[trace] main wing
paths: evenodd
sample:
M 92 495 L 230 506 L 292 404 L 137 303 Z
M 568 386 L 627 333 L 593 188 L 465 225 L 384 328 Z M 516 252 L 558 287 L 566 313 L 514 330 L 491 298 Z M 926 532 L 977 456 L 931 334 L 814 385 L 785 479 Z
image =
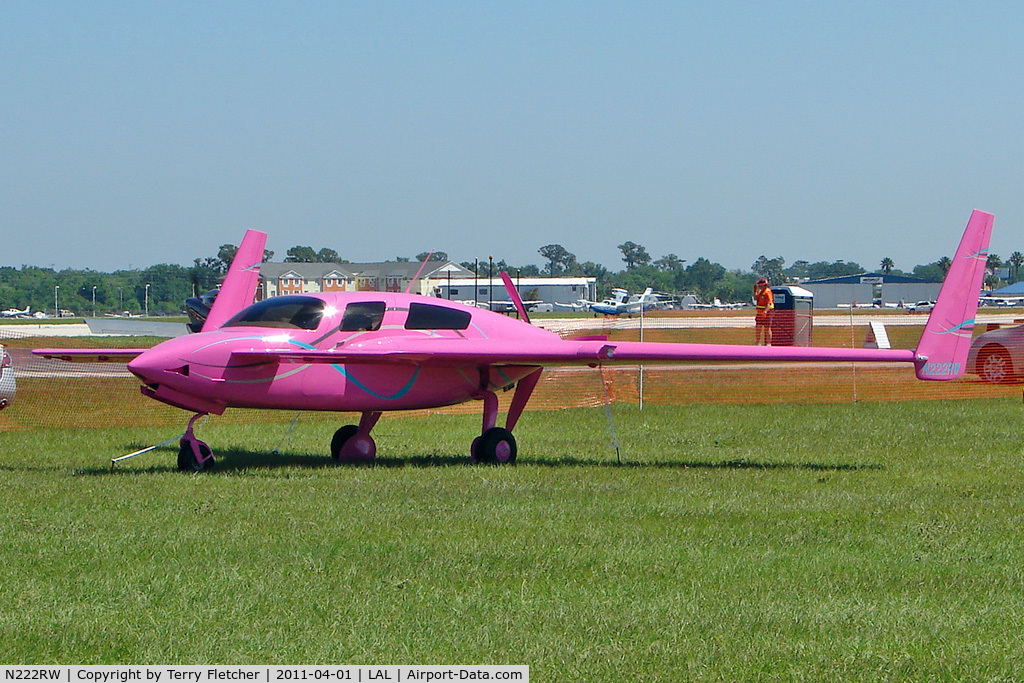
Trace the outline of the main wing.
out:
M 231 364 L 280 363 L 326 364 L 403 363 L 425 366 L 494 365 L 526 365 L 535 366 L 662 363 L 692 361 L 834 361 L 914 362 L 916 356 L 913 350 L 809 347 L 780 347 L 679 343 L 621 342 L 587 340 L 567 340 L 511 342 L 489 339 L 414 339 L 384 338 L 379 340 L 328 350 L 284 349 L 236 351 L 231 354 Z
M 31 353 L 46 358 L 74 362 L 128 362 L 149 349 L 143 348 L 119 348 L 97 349 L 47 349 L 34 349 Z

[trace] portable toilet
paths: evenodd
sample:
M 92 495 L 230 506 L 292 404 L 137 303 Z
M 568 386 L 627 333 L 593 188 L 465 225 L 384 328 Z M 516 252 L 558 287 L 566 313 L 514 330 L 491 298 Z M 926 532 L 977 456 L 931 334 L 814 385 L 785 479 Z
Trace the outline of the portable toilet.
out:
M 772 286 L 775 307 L 771 318 L 772 346 L 811 346 L 813 323 L 813 293 L 805 288 L 794 286 Z

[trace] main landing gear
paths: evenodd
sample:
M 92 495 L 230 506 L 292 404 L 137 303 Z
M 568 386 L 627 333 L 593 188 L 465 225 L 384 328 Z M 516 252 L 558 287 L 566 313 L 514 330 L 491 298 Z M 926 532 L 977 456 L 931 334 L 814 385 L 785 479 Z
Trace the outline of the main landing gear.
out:
M 496 394 L 492 391 L 484 391 L 481 398 L 484 402 L 483 422 L 481 435 L 474 439 L 471 445 L 471 462 L 486 464 L 514 464 L 517 454 L 517 444 L 512 432 L 521 411 L 521 407 L 518 413 L 512 413 L 516 402 L 515 398 L 521 395 L 518 387 L 510 409 L 505 428 L 495 426 L 498 412 L 498 400 Z
M 473 440 L 470 450 L 471 462 L 489 464 L 514 464 L 517 456 L 517 444 L 512 432 L 539 380 L 542 370 L 539 368 L 518 382 L 508 410 L 505 427 L 496 426 L 499 405 L 497 395 L 488 388 L 479 391 L 476 397 L 484 402 L 483 420 L 481 434 Z M 332 438 L 330 450 L 331 457 L 338 463 L 371 463 L 376 456 L 376 445 L 370 433 L 381 416 L 381 412 L 363 412 L 358 425 L 347 425 L 338 429 Z M 487 378 L 482 376 L 480 385 L 488 386 Z M 481 374 L 485 375 L 487 371 L 482 369 Z
M 482 434 L 474 440 L 471 446 L 471 462 L 489 464 L 514 464 L 517 456 L 517 444 L 512 432 L 541 376 L 542 369 L 538 367 L 535 371 L 521 379 L 516 386 L 508 411 L 505 428 L 496 427 L 498 404 L 497 395 L 492 391 L 486 390 L 481 392 L 481 397 L 484 402 Z
M 216 462 L 211 450 L 207 444 L 194 436 L 193 429 L 195 421 L 206 414 L 198 413 L 190 419 L 185 433 L 179 443 L 179 451 L 177 465 L 179 470 L 189 472 L 199 472 L 214 467 Z
M 481 436 L 475 438 L 471 446 L 471 461 L 476 463 L 493 464 L 514 464 L 517 454 L 517 446 L 516 441 L 510 430 L 499 427 L 493 427 L 483 432 Z

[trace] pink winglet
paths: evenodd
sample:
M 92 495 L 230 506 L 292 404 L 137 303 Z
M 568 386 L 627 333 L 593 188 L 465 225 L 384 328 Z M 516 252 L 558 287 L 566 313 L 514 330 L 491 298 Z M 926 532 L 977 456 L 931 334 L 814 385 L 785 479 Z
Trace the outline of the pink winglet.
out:
M 419 267 L 419 268 L 407 287 L 404 291 L 405 294 L 410 294 L 413 284 L 418 280 L 426 265 L 432 257 L 434 250 L 432 249 L 423 260 Z
M 259 272 L 263 257 L 267 234 L 256 230 L 247 230 L 232 262 L 220 291 L 202 328 L 203 333 L 220 327 L 239 311 L 253 303 L 258 284 Z
M 992 214 L 976 210 L 972 214 L 939 294 L 936 304 L 929 318 L 916 351 L 916 376 L 923 380 L 949 380 L 959 378 L 964 374 L 974 326 L 980 292 L 984 276 L 993 221 Z
M 521 298 L 516 288 L 507 272 L 503 271 L 499 274 L 514 305 L 522 320 L 529 323 L 530 321 Z

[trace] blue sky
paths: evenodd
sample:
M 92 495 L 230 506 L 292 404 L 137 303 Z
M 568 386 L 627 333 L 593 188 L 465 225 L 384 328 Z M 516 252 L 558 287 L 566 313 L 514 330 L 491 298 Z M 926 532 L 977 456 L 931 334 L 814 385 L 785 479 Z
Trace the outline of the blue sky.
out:
M 551 243 L 618 271 L 623 265 L 617 245 L 629 239 L 643 245 L 655 259 L 671 252 L 691 262 L 700 256 L 746 270 L 760 254 L 792 260 L 854 260 L 871 270 L 886 255 L 904 270 L 952 253 L 972 208 L 996 214 L 993 250 L 1005 258 L 1024 247 L 1024 7 L 1014 3 L 890 2 L 831 3 L 541 2 L 244 2 L 9 2 L 0 5 L 0 264 L 112 269 L 191 261 L 239 240 L 246 227 L 265 229 L 279 260 L 295 244 L 332 248 L 351 261 L 381 260 L 440 248 L 458 261 L 492 256 L 514 263 L 543 263 L 536 249 Z

